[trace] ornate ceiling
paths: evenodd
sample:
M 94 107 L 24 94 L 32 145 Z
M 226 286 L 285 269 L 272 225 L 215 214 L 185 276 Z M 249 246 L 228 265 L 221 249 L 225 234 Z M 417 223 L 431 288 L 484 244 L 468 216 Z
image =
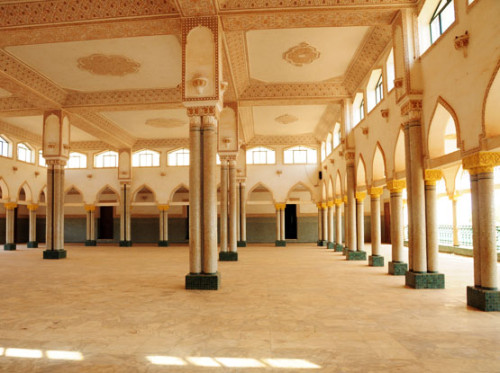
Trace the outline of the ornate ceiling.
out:
M 188 135 L 187 119 L 182 104 L 180 88 L 181 76 L 181 17 L 218 14 L 221 21 L 224 47 L 223 66 L 224 80 L 230 82 L 225 101 L 238 102 L 243 141 L 247 143 L 295 141 L 311 143 L 321 136 L 339 113 L 342 100 L 352 96 L 381 53 L 386 49 L 391 39 L 391 24 L 399 9 L 416 6 L 417 0 L 158 0 L 141 1 L 123 0 L 82 1 L 78 0 L 0 0 L 0 130 L 35 139 L 39 138 L 42 124 L 40 115 L 47 109 L 64 108 L 69 114 L 74 127 L 72 143 L 90 148 L 109 146 L 116 148 L 145 146 L 154 139 L 156 145 L 184 143 Z

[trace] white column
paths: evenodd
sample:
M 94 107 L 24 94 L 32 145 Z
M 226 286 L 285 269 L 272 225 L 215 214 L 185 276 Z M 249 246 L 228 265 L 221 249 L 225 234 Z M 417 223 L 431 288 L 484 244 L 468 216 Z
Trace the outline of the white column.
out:
M 322 218 L 322 241 L 323 241 L 325 245 L 327 245 L 328 237 L 328 209 L 327 204 L 328 203 L 324 202 L 321 204 Z
M 280 214 L 280 226 L 281 224 L 280 233 L 280 240 L 284 242 L 285 240 L 285 208 L 286 204 L 284 202 L 282 205 L 281 203 Z
M 36 237 L 36 220 L 38 205 L 34 204 L 28 204 L 27 207 L 29 211 L 29 238 L 27 246 L 29 248 L 34 248 L 38 247 L 38 243 Z
M 221 158 L 221 177 L 220 200 L 220 252 L 228 252 L 228 162 L 226 158 Z
M 382 188 L 370 188 L 370 199 L 371 221 L 371 236 L 372 256 L 380 256 L 381 240 L 381 231 L 380 208 L 380 197 L 383 191 Z
M 233 159 L 229 160 L 229 252 L 237 252 L 237 203 L 238 205 L 237 196 L 236 169 L 236 161 L 233 157 Z
M 201 117 L 197 116 L 190 116 L 190 154 L 189 177 L 189 235 L 190 257 L 190 274 L 200 274 L 202 271 L 202 254 L 201 247 L 202 243 L 201 239 L 202 235 L 201 229 L 202 225 L 202 198 L 201 187 L 202 183 L 201 154 Z
M 277 244 L 280 240 L 281 242 L 281 219 L 280 208 L 280 204 L 275 204 L 276 212 L 276 242 Z
M 364 199 L 366 196 L 366 192 L 356 192 L 356 204 L 357 238 L 357 251 L 364 251 Z
M 123 182 L 120 187 L 121 201 L 120 206 L 121 210 L 120 217 L 120 246 L 132 246 L 131 235 L 131 199 L 130 184 Z
M 425 196 L 426 218 L 426 232 L 427 254 L 427 271 L 433 273 L 438 273 L 438 254 L 439 250 L 437 222 L 437 211 L 436 206 L 437 202 L 436 187 L 436 183 L 442 176 L 441 170 L 433 170 L 429 169 L 425 171 Z
M 96 206 L 94 205 L 85 205 L 86 217 L 86 240 L 85 245 L 88 246 L 94 246 L 96 245 L 95 234 L 95 210 Z
M 356 211 L 355 188 L 354 157 L 354 153 L 348 153 L 349 155 L 348 161 L 346 166 L 347 168 L 346 172 L 347 176 L 347 222 L 347 237 L 348 249 L 351 251 L 357 251 L 356 222 Z M 346 158 L 348 157 L 346 154 Z
M 327 204 L 328 212 L 328 245 L 332 248 L 333 248 L 334 238 L 334 214 L 335 206 L 333 201 L 329 201 Z
M 170 206 L 167 204 L 160 204 L 159 206 L 158 204 L 159 216 L 159 233 L 160 231 L 158 246 L 165 247 L 169 245 L 168 240 L 168 211 Z
M 460 246 L 460 244 L 458 236 L 458 232 L 457 211 L 457 202 L 458 196 L 454 195 L 450 197 L 450 198 L 452 202 L 453 222 L 453 246 L 457 246 L 456 247 Z
M 336 243 L 337 247 L 335 248 L 338 249 L 342 244 L 342 215 L 341 211 L 342 201 L 341 199 L 336 199 L 335 202 L 335 209 L 336 217 L 335 221 L 336 227 L 336 236 L 335 234 Z
M 246 246 L 247 237 L 246 236 L 246 193 L 245 182 L 243 181 L 241 182 L 240 183 L 240 226 L 241 240 L 241 244 L 242 246 Z
M 323 229 L 322 224 L 323 226 L 322 212 L 322 208 L 321 203 L 317 203 L 318 213 L 318 245 L 321 245 L 321 243 L 323 236 Z
M 13 202 L 3 204 L 6 211 L 6 242 L 4 246 L 4 250 L 11 251 L 16 250 L 16 246 L 14 236 L 14 211 L 17 207 L 17 203 Z

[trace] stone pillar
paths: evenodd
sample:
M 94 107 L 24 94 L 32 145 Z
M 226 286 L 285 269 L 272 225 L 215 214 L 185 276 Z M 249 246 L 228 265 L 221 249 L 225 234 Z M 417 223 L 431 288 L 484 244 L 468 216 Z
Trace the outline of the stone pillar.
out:
M 14 222 L 15 214 L 15 208 L 17 208 L 17 203 L 13 202 L 4 203 L 4 207 L 6 211 L 6 242 L 4 246 L 4 250 L 9 251 L 16 250 L 16 245 L 14 235 L 14 228 L 15 220 Z
M 426 239 L 427 245 L 427 271 L 431 273 L 438 273 L 438 254 L 439 250 L 438 237 L 437 212 L 436 207 L 437 202 L 436 187 L 436 182 L 442 178 L 442 174 L 441 170 L 426 169 L 425 172 L 425 191 L 426 213 L 426 231 L 427 235 Z
M 219 260 L 224 260 L 221 257 L 228 254 L 221 254 L 228 252 L 228 160 L 225 158 L 221 158 L 221 176 L 220 199 L 220 245 Z
M 327 204 L 328 203 L 324 202 L 321 204 L 322 216 L 322 242 L 325 244 L 322 246 L 327 246 L 328 242 L 328 209 Z
M 37 214 L 36 212 L 38 208 L 38 205 L 34 204 L 28 204 L 27 207 L 29 211 L 29 240 L 27 244 L 28 249 L 29 248 L 36 248 L 38 247 L 38 243 L 36 237 L 36 224 Z
M 131 211 L 131 200 L 130 183 L 122 183 L 120 189 L 120 238 L 119 247 L 128 247 L 132 246 L 131 233 L 131 217 L 130 219 Z
M 322 203 L 317 203 L 318 213 L 318 237 L 317 246 L 324 246 L 327 244 L 326 243 L 323 239 L 324 233 L 323 218 L 323 212 Z
M 471 179 L 472 216 L 473 228 L 475 286 L 467 286 L 467 304 L 484 311 L 500 311 L 500 291 L 498 291 L 497 264 L 496 234 L 494 190 L 494 167 L 500 164 L 500 152 L 478 152 L 463 158 L 463 168 L 469 171 Z M 475 262 L 479 259 L 479 265 Z
M 356 252 L 364 252 L 364 240 L 365 242 L 364 235 L 364 200 L 366 196 L 366 192 L 356 192 L 356 213 L 357 235 L 357 245 Z
M 341 210 L 343 201 L 341 200 L 343 199 L 335 199 L 335 250 L 336 252 L 341 251 L 342 251 L 343 247 L 342 242 L 342 214 Z
M 189 235 L 190 257 L 190 273 L 186 278 L 186 288 L 189 288 L 188 284 L 189 280 L 197 278 L 202 274 L 202 253 L 201 249 L 202 243 L 202 194 L 201 190 L 202 186 L 202 182 L 201 145 L 202 141 L 201 134 L 201 116 L 190 116 L 190 152 L 189 175 Z M 200 277 L 200 282 L 203 281 L 204 277 Z
M 348 251 L 349 244 L 348 243 L 348 216 L 348 210 L 347 206 L 348 200 L 347 202 L 347 197 L 346 194 L 343 198 L 344 209 L 343 220 L 343 244 L 344 242 L 343 249 L 343 255 L 346 255 L 346 251 Z
M 410 138 L 409 125 L 404 125 L 405 154 L 405 165 L 406 187 L 407 193 L 408 229 L 408 267 L 411 272 L 413 269 L 413 240 L 412 223 L 411 194 L 412 187 L 411 178 L 411 170 L 412 166 L 411 162 L 410 145 Z
M 387 186 L 390 192 L 391 225 L 390 229 L 392 248 L 392 259 L 388 264 L 388 273 L 391 275 L 405 275 L 408 268 L 403 259 L 403 248 L 404 244 L 403 229 L 404 229 L 403 222 L 403 211 L 402 192 L 406 185 L 405 179 L 401 180 L 392 180 L 388 181 Z
M 328 220 L 328 239 L 327 248 L 330 249 L 335 249 L 334 236 L 334 217 L 335 207 L 334 201 L 329 201 L 327 202 Z
M 362 258 L 362 254 L 357 254 L 356 219 L 356 211 L 355 188 L 355 181 L 354 160 L 355 156 L 353 152 L 348 152 L 346 155 L 346 165 L 347 187 L 347 236 L 347 242 L 346 249 L 348 249 L 347 256 L 347 260 L 363 260 L 367 258 Z
M 238 221 L 237 216 L 238 195 L 238 191 L 236 179 L 236 161 L 235 156 L 229 159 L 229 229 L 229 245 L 227 253 L 221 253 L 218 258 L 222 261 L 238 261 L 237 244 L 237 225 Z
M 284 226 L 284 211 L 286 204 L 282 203 L 277 203 L 276 205 L 275 203 L 276 213 L 276 239 L 275 246 L 279 246 L 283 247 L 286 246 Z
M 246 247 L 247 245 L 246 230 L 246 193 L 245 182 L 241 181 L 239 185 L 240 185 L 240 241 L 238 241 L 237 246 L 240 247 Z
M 96 246 L 97 244 L 95 232 L 95 214 L 96 206 L 94 205 L 85 205 L 86 217 L 86 237 L 85 246 Z
M 369 266 L 384 267 L 384 257 L 380 255 L 381 239 L 381 230 L 380 207 L 380 197 L 383 192 L 383 188 L 370 188 L 371 226 L 371 240 L 372 254 L 369 258 Z
M 457 247 L 461 245 L 460 244 L 458 234 L 457 212 L 457 200 L 459 196 L 460 195 L 456 194 L 454 195 L 449 197 L 452 203 L 452 207 L 453 221 L 452 220 L 453 226 L 453 246 Z
M 62 259 L 66 257 L 66 250 L 63 249 L 64 245 L 64 167 L 66 162 L 61 160 L 46 159 L 47 165 L 47 205 L 46 209 L 47 213 L 47 233 L 46 246 L 47 248 L 44 252 L 43 259 Z
M 282 207 L 280 210 L 280 216 L 281 230 L 280 228 L 281 241 L 286 242 L 285 227 L 285 210 L 286 204 L 284 203 L 283 202 Z
M 159 237 L 158 246 L 161 247 L 167 247 L 169 246 L 168 235 L 168 211 L 170 206 L 168 204 L 164 204 L 162 205 L 158 205 L 159 215 Z

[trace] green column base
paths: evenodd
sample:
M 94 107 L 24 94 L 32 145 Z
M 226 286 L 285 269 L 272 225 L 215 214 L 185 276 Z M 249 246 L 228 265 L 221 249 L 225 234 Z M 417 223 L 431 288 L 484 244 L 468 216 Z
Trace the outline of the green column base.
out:
M 347 258 L 346 259 L 350 261 L 359 261 L 366 260 L 366 252 L 364 251 L 351 251 L 349 250 L 347 254 Z
M 237 247 L 247 247 L 247 241 L 237 241 Z
M 62 249 L 60 250 L 45 250 L 43 253 L 43 259 L 63 259 L 67 257 L 67 253 L 66 250 Z
M 325 246 L 327 245 L 327 241 L 325 240 L 318 240 L 317 242 L 317 246 Z
M 333 249 L 331 250 L 335 249 L 335 244 L 332 242 L 327 242 L 327 249 Z
M 220 286 L 220 274 L 221 273 L 217 272 L 213 274 L 191 274 L 186 275 L 185 280 L 185 288 L 188 290 L 218 290 Z
M 372 255 L 368 257 L 369 265 L 369 266 L 378 267 L 383 267 L 384 265 L 384 257 L 379 255 Z
M 480 288 L 473 286 L 467 286 L 467 305 L 478 309 L 484 311 L 500 311 L 500 291 L 496 290 L 488 290 Z
M 120 241 L 119 244 L 120 247 L 131 247 L 132 245 L 132 241 Z
M 390 261 L 388 264 L 388 272 L 390 275 L 401 276 L 406 274 L 408 268 L 407 267 L 407 263 Z
M 445 281 L 444 274 L 440 273 L 420 273 L 411 271 L 407 271 L 405 277 L 406 278 L 405 285 L 417 289 L 445 289 Z
M 342 252 L 344 247 L 340 244 L 336 244 L 334 250 L 336 252 Z
M 158 244 L 159 247 L 167 247 L 169 246 L 169 242 L 167 241 L 159 241 Z
M 95 240 L 86 240 L 85 242 L 85 246 L 97 246 L 97 241 Z
M 275 242 L 275 246 L 278 247 L 286 247 L 286 241 L 282 240 L 276 240 Z
M 27 248 L 38 248 L 38 242 L 36 241 L 29 241 L 27 244 Z
M 8 243 L 4 244 L 4 250 L 7 251 L 12 251 L 16 250 L 16 244 L 14 243 Z
M 219 252 L 219 261 L 238 261 L 238 253 L 236 252 Z

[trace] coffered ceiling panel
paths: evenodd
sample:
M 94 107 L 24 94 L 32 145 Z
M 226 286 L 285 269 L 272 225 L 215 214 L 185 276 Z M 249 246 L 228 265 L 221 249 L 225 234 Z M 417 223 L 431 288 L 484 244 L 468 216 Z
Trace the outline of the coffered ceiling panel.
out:
M 74 90 L 87 91 L 157 88 L 175 88 L 181 81 L 181 47 L 177 37 L 170 35 L 157 36 L 56 43 L 7 47 L 6 51 L 35 70 L 46 76 L 61 87 Z
M 308 134 L 313 133 L 328 105 L 295 105 L 293 106 L 257 106 L 253 108 L 254 129 L 255 135 L 262 136 L 284 136 Z
M 101 114 L 137 138 L 153 139 L 172 138 L 189 138 L 189 120 L 186 113 L 186 109 L 181 108 L 179 109 L 157 110 L 129 111 L 124 111 L 102 112 Z
M 260 30 L 250 31 L 246 33 L 250 77 L 264 82 L 275 83 L 283 82 L 287 83 L 296 82 L 318 82 L 341 76 L 344 74 L 367 32 L 370 27 L 330 27 L 328 28 L 306 28 L 271 30 Z

